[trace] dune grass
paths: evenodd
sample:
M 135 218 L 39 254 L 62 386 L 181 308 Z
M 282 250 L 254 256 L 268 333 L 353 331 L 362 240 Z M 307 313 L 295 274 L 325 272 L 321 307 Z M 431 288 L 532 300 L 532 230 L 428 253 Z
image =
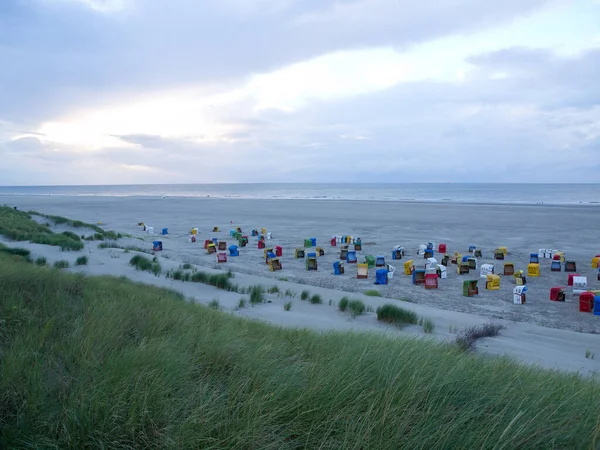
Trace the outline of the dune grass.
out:
M 600 440 L 597 406 L 600 402 L 600 385 L 593 380 L 516 365 L 505 359 L 481 358 L 446 345 L 415 339 L 391 339 L 374 334 L 322 333 L 276 327 L 238 318 L 186 301 L 182 295 L 162 289 L 133 283 L 122 277 L 87 277 L 15 261 L 0 253 L 0 355 L 0 448 L 213 448 L 297 449 L 302 448 L 596 448 Z
M 68 268 L 70 267 L 70 263 L 68 261 L 64 260 L 59 260 L 54 262 L 53 267 L 59 269 Z
M 372 289 L 373 290 L 368 290 L 364 292 L 364 295 L 377 297 L 381 297 L 381 295 L 379 291 Z
M 161 274 L 162 269 L 160 263 L 155 259 L 151 260 L 141 255 L 134 255 L 130 260 L 129 264 L 135 268 L 136 270 L 145 271 L 151 272 L 157 276 Z
M 322 304 L 323 302 L 322 297 L 318 294 L 313 294 L 310 298 L 309 300 L 311 304 Z
M 77 266 L 83 265 L 87 265 L 88 263 L 88 257 L 86 256 L 81 256 L 76 259 L 75 264 Z
M 401 324 L 417 324 L 418 320 L 418 315 L 412 311 L 397 306 L 392 304 L 385 304 L 385 305 L 378 307 L 376 311 L 377 317 L 378 320 L 383 321 L 390 323 Z
M 456 338 L 456 342 L 461 350 L 466 351 L 473 349 L 477 340 L 486 337 L 493 337 L 498 335 L 503 326 L 495 323 L 488 323 L 481 325 L 467 328 L 458 333 Z

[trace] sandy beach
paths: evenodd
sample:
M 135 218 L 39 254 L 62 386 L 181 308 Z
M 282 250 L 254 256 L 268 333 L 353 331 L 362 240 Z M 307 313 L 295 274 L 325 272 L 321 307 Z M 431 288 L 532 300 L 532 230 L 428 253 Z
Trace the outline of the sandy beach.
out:
M 282 306 L 286 299 L 271 293 L 269 303 L 249 308 L 235 309 L 241 294 L 221 291 L 209 286 L 176 281 L 133 270 L 128 264 L 129 256 L 120 249 L 99 249 L 96 242 L 87 243 L 81 252 L 61 252 L 55 248 L 21 242 L 7 244 L 27 248 L 51 261 L 61 259 L 74 260 L 84 252 L 90 259 L 89 265 L 70 269 L 92 274 L 125 275 L 135 280 L 176 289 L 202 304 L 216 298 L 232 313 L 284 326 L 305 327 L 321 330 L 348 329 L 399 334 L 424 335 L 417 326 L 401 329 L 378 323 L 373 312 L 353 319 L 337 310 L 336 303 L 344 295 L 360 298 L 373 308 L 392 301 L 434 321 L 436 326 L 433 337 L 451 340 L 454 329 L 494 321 L 506 326 L 499 337 L 481 340 L 477 349 L 490 354 L 512 356 L 524 362 L 589 374 L 599 372 L 599 361 L 585 356 L 588 351 L 600 357 L 600 316 L 579 312 L 578 300 L 567 287 L 567 301 L 563 303 L 549 301 L 549 291 L 552 286 L 567 286 L 567 272 L 550 272 L 550 259 L 541 259 L 541 277 L 527 279 L 527 301 L 525 305 L 513 305 L 513 277 L 501 276 L 501 290 L 488 292 L 478 270 L 468 275 L 457 275 L 455 265 L 448 265 L 448 279 L 439 280 L 439 290 L 429 290 L 413 285 L 410 277 L 403 275 L 403 263 L 409 259 L 424 265 L 416 250 L 419 244 L 447 243 L 447 253 L 459 252 L 466 255 L 471 244 L 484 252 L 477 264 L 494 263 L 496 273 L 501 273 L 503 262 L 514 262 L 516 270 L 526 270 L 530 255 L 542 247 L 564 251 L 567 259 L 577 261 L 577 273 L 588 277 L 588 289 L 600 289 L 596 268 L 592 270 L 591 257 L 600 253 L 594 228 L 600 218 L 598 206 L 490 205 L 308 200 L 249 200 L 193 198 L 88 197 L 46 196 L 2 196 L 0 203 L 94 223 L 101 223 L 103 228 L 130 234 L 120 244 L 151 249 L 152 240 L 162 240 L 164 250 L 158 254 L 165 271 L 186 262 L 208 271 L 232 269 L 236 274 L 236 283 L 248 286 L 256 283 L 301 292 L 304 288 L 322 295 L 324 303 L 318 306 L 294 298 L 292 311 L 284 311 Z M 346 264 L 346 274 L 333 276 L 332 263 L 339 258 L 339 247 L 330 247 L 331 235 L 353 235 L 362 238 L 363 250 L 358 252 L 359 263 L 368 255 L 382 255 L 398 270 L 387 286 L 374 285 L 375 269 L 370 269 L 368 279 L 356 279 L 356 266 Z M 257 245 L 257 238 L 250 236 L 249 245 L 224 264 L 217 264 L 214 255 L 208 255 L 202 245 L 205 239 L 216 238 L 235 244 L 228 232 L 238 226 L 249 236 L 252 229 L 266 228 L 273 235 L 266 245 L 283 247 L 282 272 L 270 272 Z M 315 238 L 326 254 L 318 258 L 319 271 L 305 271 L 304 260 L 294 259 L 294 249 L 302 247 L 304 238 Z M 479 295 L 467 298 L 462 295 L 462 282 L 466 279 L 479 279 Z M 391 250 L 396 244 L 406 248 L 405 259 L 391 261 Z M 509 252 L 505 261 L 493 261 L 493 249 L 506 246 Z M 187 242 L 191 227 L 199 228 L 198 243 Z M 144 233 L 138 222 L 155 227 L 156 234 Z M 381 297 L 364 296 L 364 291 L 379 290 Z M 159 236 L 161 228 L 168 228 L 168 236 Z M 211 232 L 214 226 L 220 227 L 220 233 Z

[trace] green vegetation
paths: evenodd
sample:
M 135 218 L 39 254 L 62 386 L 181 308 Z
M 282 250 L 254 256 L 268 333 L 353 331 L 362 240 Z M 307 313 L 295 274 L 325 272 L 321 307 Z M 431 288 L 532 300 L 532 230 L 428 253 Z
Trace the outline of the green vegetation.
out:
M 84 245 L 81 241 L 79 236 L 73 233 L 66 232 L 57 234 L 52 232 L 47 225 L 42 225 L 33 220 L 27 213 L 8 207 L 0 207 L 0 234 L 11 240 L 18 241 L 29 241 L 35 243 L 59 247 L 64 251 L 82 249 Z
M 364 292 L 364 295 L 377 297 L 381 297 L 381 295 L 379 291 L 375 290 L 368 290 Z
M 319 294 L 315 294 L 310 297 L 310 303 L 315 304 L 322 304 L 323 302 L 322 298 Z
M 487 323 L 482 325 L 467 328 L 458 333 L 456 340 L 458 347 L 463 351 L 473 350 L 476 340 L 487 337 L 493 337 L 498 335 L 503 326 L 499 324 L 491 323 Z
M 68 268 L 70 267 L 70 263 L 68 261 L 64 260 L 59 260 L 54 262 L 53 267 L 59 269 Z
M 280 292 L 279 287 L 276 285 L 272 285 L 274 286 L 269 287 L 267 291 L 267 292 L 271 294 L 278 293 Z
M 182 263 L 181 269 L 186 270 L 191 270 L 193 269 L 193 265 L 190 263 L 184 263 L 183 265 Z
M 292 307 L 292 301 L 289 301 L 284 304 L 284 310 L 286 311 L 290 311 Z
M 226 290 L 228 291 L 239 292 L 237 286 L 230 281 L 234 276 L 233 272 L 228 272 L 216 274 L 211 274 L 204 272 L 195 272 L 190 276 L 190 281 L 197 282 L 214 286 L 220 289 Z
M 430 319 L 424 319 L 422 324 L 423 328 L 423 331 L 426 333 L 433 333 L 433 332 L 435 329 L 435 323 Z
M 290 289 L 286 289 L 285 293 L 284 294 L 285 296 L 295 298 L 297 294 L 293 291 Z
M 150 272 L 157 276 L 161 273 L 162 269 L 159 262 L 156 260 L 151 260 L 141 255 L 136 255 L 131 258 L 129 264 L 137 270 L 146 271 Z
M 44 257 L 39 257 L 35 260 L 35 264 L 39 266 L 43 266 L 47 265 L 47 259 Z
M 87 265 L 88 263 L 88 257 L 86 256 L 81 256 L 77 258 L 75 264 L 77 266 L 83 265 Z
M 418 320 L 417 314 L 412 311 L 390 304 L 385 304 L 385 305 L 378 307 L 376 311 L 377 316 L 377 320 L 384 321 L 389 323 L 402 324 L 417 324 Z
M 252 305 L 265 302 L 264 292 L 263 287 L 259 285 L 255 285 L 255 286 L 250 287 L 250 302 Z
M 310 296 L 310 292 L 307 290 L 303 290 L 301 293 L 301 297 L 300 295 L 301 300 L 308 300 Z
M 207 306 L 212 309 L 215 310 L 220 310 L 221 308 L 220 304 L 218 299 L 214 299 L 210 301 Z
M 248 301 L 244 298 L 240 298 L 238 302 L 237 310 L 245 307 L 247 302 Z
M 455 346 L 414 339 L 392 339 L 372 334 L 346 333 L 319 333 L 277 327 L 242 319 L 189 302 L 181 295 L 163 289 L 131 283 L 123 277 L 87 277 L 22 263 L 0 253 L 0 376 L 1 420 L 0 448 L 259 448 L 263 449 L 338 448 L 384 449 L 389 448 L 597 448 L 600 443 L 597 406 L 600 402 L 600 387 L 595 380 L 516 365 L 505 359 L 480 357 L 459 351 Z
M 363 302 L 359 300 L 350 300 L 349 305 L 348 303 L 348 308 L 352 317 L 355 317 L 364 313 L 366 308 L 364 302 Z
M 345 296 L 341 298 L 339 302 L 338 307 L 341 310 L 339 311 L 345 312 L 348 308 L 349 304 L 349 300 L 348 297 Z
M 594 359 L 595 355 L 595 353 L 588 349 L 586 349 L 585 356 L 586 359 Z
M 95 231 L 94 238 L 96 240 L 110 239 L 115 240 L 123 237 L 123 235 L 112 231 L 108 231 L 103 229 L 97 225 L 86 223 L 79 220 L 73 220 L 60 216 L 42 214 L 34 211 L 28 211 L 28 216 L 35 215 L 48 219 L 57 225 L 63 224 L 75 228 L 87 228 Z
M 23 260 L 28 263 L 32 263 L 33 262 L 30 256 L 30 252 L 28 249 L 18 248 L 7 247 L 0 243 L 0 254 L 9 255 L 17 259 Z

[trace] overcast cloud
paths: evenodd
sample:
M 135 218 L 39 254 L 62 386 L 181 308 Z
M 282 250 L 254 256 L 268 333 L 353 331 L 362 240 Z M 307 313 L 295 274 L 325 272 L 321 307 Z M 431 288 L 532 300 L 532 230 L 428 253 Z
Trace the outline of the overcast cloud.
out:
M 499 3 L 476 0 L 419 1 L 369 0 L 1 0 L 0 13 L 0 185 L 213 182 L 322 181 L 407 182 L 422 181 L 597 182 L 600 165 L 600 5 L 597 0 L 507 0 Z

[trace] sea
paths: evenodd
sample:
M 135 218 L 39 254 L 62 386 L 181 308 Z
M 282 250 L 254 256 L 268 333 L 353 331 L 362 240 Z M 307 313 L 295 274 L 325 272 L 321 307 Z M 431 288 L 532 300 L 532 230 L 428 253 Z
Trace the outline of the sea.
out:
M 592 184 L 499 184 L 473 183 L 368 184 L 308 183 L 266 183 L 264 184 L 162 184 L 140 185 L 34 186 L 0 186 L 0 195 L 29 196 L 74 196 L 143 197 L 199 197 L 223 199 L 227 198 L 242 199 L 308 199 L 328 201 L 343 200 L 421 202 L 445 202 L 491 204 L 549 204 L 558 205 L 577 204 L 600 205 L 600 183 Z

